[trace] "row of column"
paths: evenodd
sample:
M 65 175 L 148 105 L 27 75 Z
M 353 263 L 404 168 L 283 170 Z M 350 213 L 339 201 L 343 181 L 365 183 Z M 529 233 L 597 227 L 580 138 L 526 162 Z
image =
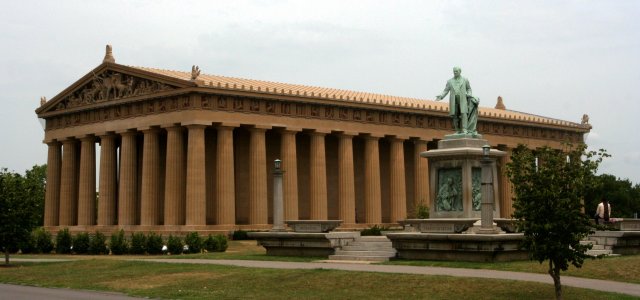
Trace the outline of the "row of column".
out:
M 205 161 L 205 125 L 166 126 L 166 152 L 161 155 L 160 128 L 143 129 L 143 149 L 137 149 L 137 131 L 125 131 L 114 134 L 99 135 L 101 146 L 99 181 L 99 201 L 96 201 L 95 143 L 97 138 L 93 135 L 80 138 L 79 148 L 77 139 L 48 142 L 48 162 L 45 219 L 45 226 L 102 225 L 187 225 L 207 225 L 207 211 Z M 416 140 L 414 149 L 415 165 L 414 191 L 406 191 L 405 174 L 404 139 L 394 137 L 390 142 L 389 178 L 390 210 L 390 222 L 396 222 L 407 217 L 406 192 L 413 192 L 416 202 L 424 202 L 428 199 L 427 160 L 419 158 L 419 153 L 426 150 L 426 142 Z M 235 225 L 236 196 L 235 191 L 233 126 L 218 126 L 215 156 L 215 199 L 212 212 L 215 225 Z M 266 146 L 265 137 L 266 128 L 252 127 L 250 131 L 249 152 L 249 225 L 268 224 Z M 309 219 L 328 219 L 328 203 L 325 137 L 328 132 L 310 132 L 309 167 Z M 353 143 L 354 134 L 339 134 L 338 153 L 338 216 L 346 224 L 356 224 L 356 206 Z M 364 157 L 364 223 L 374 224 L 382 222 L 379 141 L 380 137 L 366 135 Z M 299 210 L 296 141 L 296 130 L 282 130 L 280 148 L 284 171 L 283 188 L 285 219 L 297 220 Z M 118 164 L 118 140 L 120 140 L 120 160 Z M 184 130 L 189 131 L 185 142 Z

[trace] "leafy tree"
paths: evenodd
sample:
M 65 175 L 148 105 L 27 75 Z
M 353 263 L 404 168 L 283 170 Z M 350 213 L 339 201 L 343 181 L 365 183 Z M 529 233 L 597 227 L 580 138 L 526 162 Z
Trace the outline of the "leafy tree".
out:
M 531 258 L 541 263 L 548 259 L 548 272 L 554 281 L 556 299 L 562 299 L 560 272 L 568 269 L 570 263 L 579 269 L 587 257 L 586 252 L 592 245 L 581 245 L 580 241 L 592 232 L 590 217 L 581 212 L 583 207 L 582 202 L 586 188 L 596 183 L 594 174 L 603 158 L 608 156 L 605 150 L 587 151 L 586 145 L 568 146 L 561 151 L 546 147 L 533 151 L 522 145 L 513 151 L 512 160 L 507 166 L 507 174 L 513 184 L 515 197 L 514 201 L 515 215 L 518 227 L 524 234 L 523 247 L 528 250 Z
M 596 177 L 597 183 L 589 188 L 585 196 L 585 205 L 586 211 L 592 215 L 595 213 L 598 204 L 603 197 L 609 200 L 612 207 L 612 217 L 617 217 L 626 218 L 633 217 L 635 213 L 640 212 L 640 185 L 636 184 L 635 186 L 627 179 L 621 179 L 609 174 L 603 174 Z
M 42 228 L 38 228 L 32 233 L 35 244 L 35 252 L 49 254 L 54 248 L 51 234 Z
M 33 188 L 25 178 L 19 174 L 11 172 L 6 169 L 0 169 L 0 248 L 5 254 L 5 264 L 9 264 L 9 254 L 16 251 L 20 245 L 21 241 L 25 241 L 30 240 L 31 229 L 38 223 L 34 214 L 33 203 L 39 201 L 38 195 L 33 192 Z
M 47 166 L 45 165 L 34 165 L 31 169 L 26 171 L 24 176 L 25 182 L 25 187 L 27 191 L 29 203 L 28 204 L 31 208 L 31 221 L 35 223 L 38 226 L 42 226 L 44 219 L 44 206 Z

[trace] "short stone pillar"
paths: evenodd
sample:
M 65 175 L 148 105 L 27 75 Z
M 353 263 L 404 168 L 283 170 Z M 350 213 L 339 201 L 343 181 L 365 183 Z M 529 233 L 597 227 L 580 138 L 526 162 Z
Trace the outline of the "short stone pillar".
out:
M 502 232 L 499 228 L 493 225 L 494 201 L 495 203 L 493 185 L 493 176 L 492 167 L 495 163 L 495 160 L 489 157 L 490 149 L 490 145 L 485 145 L 482 147 L 483 151 L 483 156 L 481 160 L 481 168 L 482 172 L 481 181 L 482 188 L 481 191 L 482 195 L 481 220 L 481 225 L 477 233 L 484 234 L 493 234 Z
M 273 193 L 273 226 L 271 231 L 285 231 L 284 220 L 283 195 L 283 175 L 284 171 L 281 168 L 281 160 L 277 158 L 274 162 L 273 180 L 274 184 Z

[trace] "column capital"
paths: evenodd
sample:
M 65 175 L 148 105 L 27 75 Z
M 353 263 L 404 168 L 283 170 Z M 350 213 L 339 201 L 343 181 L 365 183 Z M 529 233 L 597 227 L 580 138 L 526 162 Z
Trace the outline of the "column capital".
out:
M 319 131 L 310 131 L 307 133 L 311 136 L 325 136 L 331 132 Z
M 266 132 L 267 128 L 257 127 L 251 127 L 247 129 L 251 132 L 256 132 L 260 133 L 262 132 Z
M 116 134 L 118 134 L 122 136 L 129 135 L 133 135 L 137 134 L 137 131 L 134 129 L 125 129 L 127 130 L 116 131 Z
M 415 138 L 417 139 L 410 139 L 414 142 L 413 143 L 417 145 L 418 144 L 425 144 L 428 142 L 419 138 Z
M 169 126 L 163 127 L 161 127 L 167 131 L 167 132 L 172 131 L 182 131 L 186 128 L 178 124 L 177 124 Z
M 57 140 L 53 139 L 55 140 L 46 141 L 45 143 L 49 146 L 58 146 L 62 144 Z
M 283 133 L 294 133 L 301 132 L 302 130 L 301 128 L 285 127 L 286 128 L 281 128 L 279 131 Z
M 143 134 L 152 133 L 156 133 L 160 131 L 160 128 L 156 126 L 151 127 L 151 126 L 149 127 L 139 128 L 138 131 L 145 133 Z
M 353 137 L 358 135 L 358 133 L 357 132 L 341 131 L 333 131 L 333 133 L 334 133 L 341 137 Z
M 81 141 L 83 142 L 90 141 L 95 141 L 97 137 L 91 134 L 87 134 L 89 135 L 77 136 L 76 138 Z
M 116 133 L 113 131 L 102 131 L 104 132 L 99 132 L 95 133 L 95 136 L 102 138 L 107 137 L 115 137 Z
M 272 126 L 268 125 L 253 125 L 252 128 L 258 129 L 262 129 L 267 130 L 272 129 Z
M 364 137 L 362 138 L 369 140 L 380 140 L 378 139 L 385 137 L 383 136 L 372 134 L 366 134 L 361 136 Z
M 165 123 L 167 124 L 163 124 L 158 127 L 165 129 L 172 128 L 181 127 L 181 124 L 179 123 Z
M 68 137 L 63 139 L 60 141 L 62 144 L 73 144 L 77 143 L 78 140 L 76 138 L 72 137 Z
M 391 141 L 402 141 L 407 140 L 410 138 L 406 136 L 390 135 L 392 136 L 388 136 L 388 139 Z
M 200 128 L 204 129 L 210 125 L 196 124 L 189 124 L 187 125 L 182 125 L 185 127 L 189 129 L 198 129 Z

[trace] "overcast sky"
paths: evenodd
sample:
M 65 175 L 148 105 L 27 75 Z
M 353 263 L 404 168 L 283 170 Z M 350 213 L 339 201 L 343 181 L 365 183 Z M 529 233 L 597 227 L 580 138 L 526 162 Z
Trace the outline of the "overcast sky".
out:
M 102 62 L 105 44 L 112 44 L 117 63 L 186 71 L 198 64 L 204 73 L 432 99 L 441 92 L 453 66 L 458 65 L 469 80 L 482 106 L 494 107 L 497 96 L 503 96 L 506 108 L 580 123 L 581 115 L 588 114 L 593 128 L 587 139 L 591 149 L 606 148 L 613 157 L 604 162 L 599 171 L 640 183 L 640 132 L 638 116 L 640 108 L 640 1 L 247 1 L 0 1 L 0 139 L 0 167 L 21 172 L 35 164 L 46 164 L 47 146 L 42 144 L 43 130 L 34 112 L 42 95 L 50 99 Z

